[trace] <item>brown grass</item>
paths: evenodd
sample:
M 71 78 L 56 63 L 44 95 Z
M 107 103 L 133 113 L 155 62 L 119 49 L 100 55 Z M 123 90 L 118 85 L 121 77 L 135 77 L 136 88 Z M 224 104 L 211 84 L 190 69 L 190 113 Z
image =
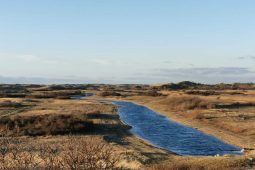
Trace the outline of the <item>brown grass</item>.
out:
M 63 135 L 71 133 L 77 134 L 90 134 L 94 133 L 101 134 L 119 132 L 117 133 L 122 133 L 131 127 L 125 125 L 119 121 L 119 117 L 116 114 L 116 107 L 110 104 L 93 101 L 69 100 L 63 100 L 41 99 L 36 103 L 32 103 L 36 105 L 26 110 L 22 110 L 19 112 L 14 112 L 18 109 L 12 108 L 14 113 L 2 115 L 0 122 L 0 131 L 2 128 L 2 133 L 8 136 L 12 135 L 19 136 L 25 135 L 26 136 L 56 135 Z M 7 128 L 10 134 L 4 132 Z M 11 110 L 8 107 L 7 110 Z M 28 101 L 32 102 L 31 100 Z
M 216 158 L 212 157 L 205 158 L 207 157 L 193 158 L 189 157 L 191 158 L 179 158 L 163 163 L 154 165 L 149 167 L 148 170 L 234 170 L 247 169 L 251 169 L 255 164 L 255 159 L 251 157 L 242 158 L 236 157 L 220 157 Z
M 209 109 L 214 107 L 216 105 L 213 103 L 198 97 L 194 96 L 170 96 L 161 101 L 161 104 L 176 110 L 184 110 L 201 109 Z

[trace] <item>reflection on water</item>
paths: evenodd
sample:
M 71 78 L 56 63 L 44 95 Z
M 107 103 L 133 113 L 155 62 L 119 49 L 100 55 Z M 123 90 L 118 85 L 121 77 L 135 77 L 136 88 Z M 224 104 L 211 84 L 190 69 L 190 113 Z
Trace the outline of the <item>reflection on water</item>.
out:
M 134 134 L 142 138 L 159 147 L 176 153 L 180 155 L 207 156 L 221 155 L 228 154 L 241 155 L 241 149 L 237 147 L 227 144 L 211 136 L 205 134 L 193 128 L 182 125 L 170 120 L 164 116 L 160 115 L 144 106 L 137 105 L 133 103 L 129 102 L 115 101 L 110 101 L 114 104 L 119 105 L 119 111 L 120 117 L 124 122 L 133 127 L 131 131 Z

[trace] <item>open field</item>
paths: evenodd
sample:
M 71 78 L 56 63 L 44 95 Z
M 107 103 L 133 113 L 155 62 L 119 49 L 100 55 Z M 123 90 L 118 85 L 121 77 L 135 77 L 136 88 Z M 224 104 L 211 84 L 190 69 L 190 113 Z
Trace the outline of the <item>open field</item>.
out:
M 16 88 L 12 86 L 2 87 L 0 102 L 0 119 L 1 149 L 0 155 L 2 168 L 11 169 L 11 167 L 30 169 L 38 168 L 69 169 L 76 165 L 76 169 L 87 169 L 89 162 L 92 169 L 153 169 L 250 169 L 254 163 L 255 135 L 255 106 L 255 91 L 251 90 L 229 89 L 225 90 L 191 89 L 173 90 L 161 89 L 146 85 L 127 85 L 119 86 L 101 85 L 45 86 L 26 86 Z M 117 113 L 117 108 L 111 104 L 103 103 L 92 100 L 79 100 L 69 99 L 74 95 L 84 94 L 82 92 L 93 92 L 99 94 L 91 98 L 122 100 L 126 100 L 141 104 L 161 113 L 176 121 L 193 127 L 219 138 L 228 143 L 245 148 L 245 156 L 205 157 L 183 157 L 154 147 L 141 139 L 134 136 L 128 131 L 130 127 L 121 122 Z M 98 159 L 92 163 L 88 161 L 89 157 L 83 157 L 89 153 L 93 156 L 97 155 Z M 64 154 L 71 156 L 65 158 Z
M 116 107 L 110 104 L 97 102 L 96 101 L 52 99 L 8 98 L 0 98 L 0 109 L 1 117 L 0 122 L 1 148 L 8 148 L 8 151 L 0 153 L 2 157 L 2 168 L 9 168 L 16 165 L 19 169 L 23 166 L 33 168 L 38 167 L 42 168 L 49 160 L 45 160 L 41 155 L 40 148 L 44 146 L 50 147 L 42 149 L 57 150 L 57 155 L 53 159 L 59 158 L 53 163 L 59 165 L 53 165 L 57 169 L 60 164 L 64 164 L 65 170 L 70 168 L 63 156 L 72 149 L 75 150 L 85 149 L 85 151 L 76 153 L 72 156 L 82 155 L 87 155 L 85 145 L 93 147 L 101 147 L 111 157 L 103 158 L 114 162 L 113 167 L 107 165 L 106 169 L 119 168 L 129 168 L 136 169 L 160 160 L 166 160 L 169 155 L 173 155 L 172 153 L 153 147 L 144 141 L 133 136 L 128 131 L 129 127 L 120 121 L 116 111 Z M 22 161 L 14 159 L 13 152 L 28 156 L 23 161 L 29 158 L 34 160 L 28 163 L 21 162 L 19 168 L 16 161 Z M 83 169 L 86 164 L 82 164 L 78 169 Z M 101 150 L 91 154 L 101 154 Z M 47 155 L 52 153 L 42 153 Z M 103 166 L 99 168 L 104 169 Z M 7 164 L 7 162 L 13 162 Z
M 176 121 L 196 128 L 200 130 L 218 137 L 223 140 L 243 148 L 247 148 L 247 153 L 249 150 L 255 149 L 255 96 L 255 90 L 250 90 L 254 87 L 250 85 L 245 86 L 241 85 L 242 88 L 246 87 L 247 89 L 241 89 L 234 87 L 238 89 L 228 89 L 233 86 L 224 86 L 225 90 L 217 86 L 209 87 L 205 85 L 199 87 L 192 85 L 187 88 L 181 82 L 179 86 L 185 89 L 175 89 L 177 85 L 172 89 L 159 88 L 158 86 L 151 88 L 158 88 L 157 93 L 162 95 L 136 95 L 138 94 L 123 97 L 121 96 L 108 96 L 108 98 L 112 98 L 131 101 L 144 105 L 167 116 L 171 119 Z
M 255 107 L 253 106 L 254 100 L 254 92 L 247 92 L 248 97 L 223 95 L 211 97 L 203 96 L 188 95 L 181 92 L 161 92 L 168 95 L 167 96 L 159 97 L 146 97 L 134 96 L 126 99 L 145 105 L 163 114 L 176 121 L 196 128 L 206 133 L 210 134 L 227 142 L 246 149 L 247 153 L 248 152 L 255 149 L 255 122 Z

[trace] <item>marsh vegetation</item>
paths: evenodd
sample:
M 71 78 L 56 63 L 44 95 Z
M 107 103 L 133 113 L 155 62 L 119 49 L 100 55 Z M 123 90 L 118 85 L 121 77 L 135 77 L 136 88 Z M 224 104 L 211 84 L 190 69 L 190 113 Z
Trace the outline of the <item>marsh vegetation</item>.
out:
M 234 84 L 204 85 L 187 82 L 177 84 L 155 85 L 107 85 L 103 84 L 93 85 L 54 85 L 50 86 L 40 85 L 0 85 L 0 145 L 1 169 L 7 169 L 99 169 L 162 169 L 246 169 L 254 166 L 254 140 L 255 94 L 253 84 Z M 245 148 L 245 155 L 241 156 L 207 157 L 183 157 L 154 147 L 146 142 L 134 137 L 129 131 L 130 127 L 122 123 L 119 118 L 116 107 L 109 103 L 103 103 L 92 100 L 72 100 L 71 97 L 77 95 L 84 95 L 85 92 L 95 93 L 94 99 L 108 99 L 132 101 L 146 106 L 169 117 L 177 122 L 185 124 L 217 137 L 226 142 L 240 147 Z

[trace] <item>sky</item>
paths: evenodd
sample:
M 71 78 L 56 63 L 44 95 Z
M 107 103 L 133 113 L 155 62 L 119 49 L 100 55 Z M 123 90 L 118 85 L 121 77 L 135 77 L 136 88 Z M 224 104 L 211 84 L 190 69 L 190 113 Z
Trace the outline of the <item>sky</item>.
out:
M 0 0 L 0 83 L 138 83 L 158 83 L 177 82 L 186 80 L 204 83 L 212 83 L 255 82 L 255 0 L 214 0 L 210 1 L 200 0 L 66 0 L 45 0 L 41 1 L 29 0 Z

